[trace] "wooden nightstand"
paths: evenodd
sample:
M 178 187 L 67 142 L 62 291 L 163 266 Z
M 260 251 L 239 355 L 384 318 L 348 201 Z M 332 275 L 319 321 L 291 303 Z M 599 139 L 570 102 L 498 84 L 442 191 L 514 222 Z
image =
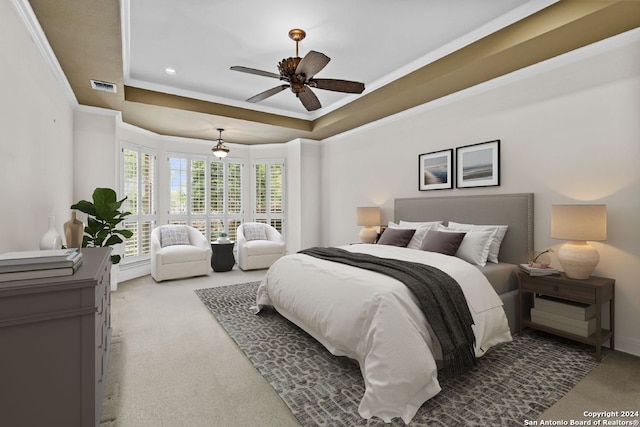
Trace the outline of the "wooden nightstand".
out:
M 564 273 L 558 276 L 531 276 L 521 271 L 519 275 L 519 296 L 520 318 L 519 332 L 521 336 L 523 327 L 527 327 L 544 331 L 580 342 L 596 346 L 596 359 L 600 362 L 602 342 L 610 338 L 610 350 L 614 349 L 615 286 L 615 279 L 592 276 L 588 279 L 582 280 L 568 278 Z M 587 337 L 577 335 L 555 328 L 532 322 L 530 312 L 524 305 L 523 301 L 525 292 L 554 297 L 561 300 L 590 304 L 595 304 L 595 315 L 596 323 L 595 332 Z M 610 305 L 610 330 L 602 329 L 602 304 L 608 301 Z

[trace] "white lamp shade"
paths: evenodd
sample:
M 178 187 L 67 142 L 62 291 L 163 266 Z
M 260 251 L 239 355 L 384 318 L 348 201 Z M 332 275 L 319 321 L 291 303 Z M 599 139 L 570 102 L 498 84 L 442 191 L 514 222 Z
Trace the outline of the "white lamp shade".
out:
M 598 263 L 600 258 L 596 249 L 589 245 L 586 241 L 606 240 L 606 205 L 553 205 L 552 209 L 551 222 L 551 237 L 570 241 L 560 247 L 557 254 L 558 260 L 562 266 L 567 277 L 578 279 L 588 279 Z
M 553 205 L 551 212 L 551 238 L 558 239 L 576 241 L 597 241 L 606 240 L 607 234 L 606 205 Z
M 357 207 L 357 225 L 362 226 L 379 226 L 381 221 L 380 208 L 378 207 Z

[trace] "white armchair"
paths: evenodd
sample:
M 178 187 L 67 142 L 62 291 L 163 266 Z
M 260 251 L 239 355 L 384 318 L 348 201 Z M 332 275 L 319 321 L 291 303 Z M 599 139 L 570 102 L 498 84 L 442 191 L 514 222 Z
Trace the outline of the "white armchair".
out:
M 165 225 L 154 228 L 151 234 L 151 274 L 154 280 L 159 281 L 203 275 L 207 275 L 211 270 L 211 260 L 212 252 L 210 244 L 202 233 L 193 227 L 182 225 Z
M 284 240 L 279 232 L 273 227 L 267 224 L 250 222 L 242 224 L 237 228 L 237 263 L 240 269 L 244 270 L 263 269 L 268 268 L 277 260 L 284 255 L 286 250 Z

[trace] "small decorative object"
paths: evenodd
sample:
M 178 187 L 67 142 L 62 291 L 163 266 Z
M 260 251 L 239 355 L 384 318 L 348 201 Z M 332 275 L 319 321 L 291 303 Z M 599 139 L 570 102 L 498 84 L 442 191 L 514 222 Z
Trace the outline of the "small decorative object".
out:
M 532 252 L 528 266 L 536 268 L 548 268 L 550 264 L 550 260 L 549 253 L 553 252 L 552 247 L 541 252 L 535 252 L 537 251 Z
M 453 171 L 453 148 L 441 151 L 421 154 L 419 156 L 419 191 L 443 189 L 452 189 L 454 180 Z
M 460 147 L 456 148 L 456 159 L 457 173 L 456 188 L 462 188 L 473 187 L 496 186 L 500 185 L 500 155 L 499 151 L 500 143 L 500 139 L 488 142 Z
M 85 226 L 82 247 L 98 247 L 113 246 L 122 243 L 124 238 L 130 238 L 133 234 L 131 230 L 117 228 L 131 212 L 122 212 L 119 210 L 122 204 L 127 198 L 117 201 L 116 193 L 113 189 L 107 188 L 96 188 L 92 194 L 93 202 L 82 200 L 71 206 L 71 209 L 76 209 L 88 215 L 88 224 Z M 112 255 L 111 260 L 114 265 L 119 263 L 121 259 L 121 255 Z
M 229 242 L 228 233 L 223 231 L 218 234 L 218 236 L 219 236 L 217 240 L 221 243 L 227 243 Z
M 77 219 L 77 215 L 76 211 L 72 211 L 71 216 L 71 220 L 64 223 L 64 231 L 66 243 L 66 248 L 81 248 L 82 246 L 84 223 Z
M 55 227 L 55 216 L 49 216 L 48 221 L 48 230 L 41 238 L 39 246 L 41 250 L 48 249 L 61 249 L 62 245 L 62 237 L 57 231 Z

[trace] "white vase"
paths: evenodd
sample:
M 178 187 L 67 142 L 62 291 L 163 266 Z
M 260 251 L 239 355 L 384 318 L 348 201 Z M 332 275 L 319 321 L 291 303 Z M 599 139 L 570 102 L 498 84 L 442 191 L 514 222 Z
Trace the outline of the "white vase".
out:
M 39 245 L 41 250 L 50 249 L 60 249 L 62 246 L 62 237 L 57 231 L 55 227 L 55 216 L 49 216 L 48 222 L 49 226 L 48 230 L 42 237 Z

